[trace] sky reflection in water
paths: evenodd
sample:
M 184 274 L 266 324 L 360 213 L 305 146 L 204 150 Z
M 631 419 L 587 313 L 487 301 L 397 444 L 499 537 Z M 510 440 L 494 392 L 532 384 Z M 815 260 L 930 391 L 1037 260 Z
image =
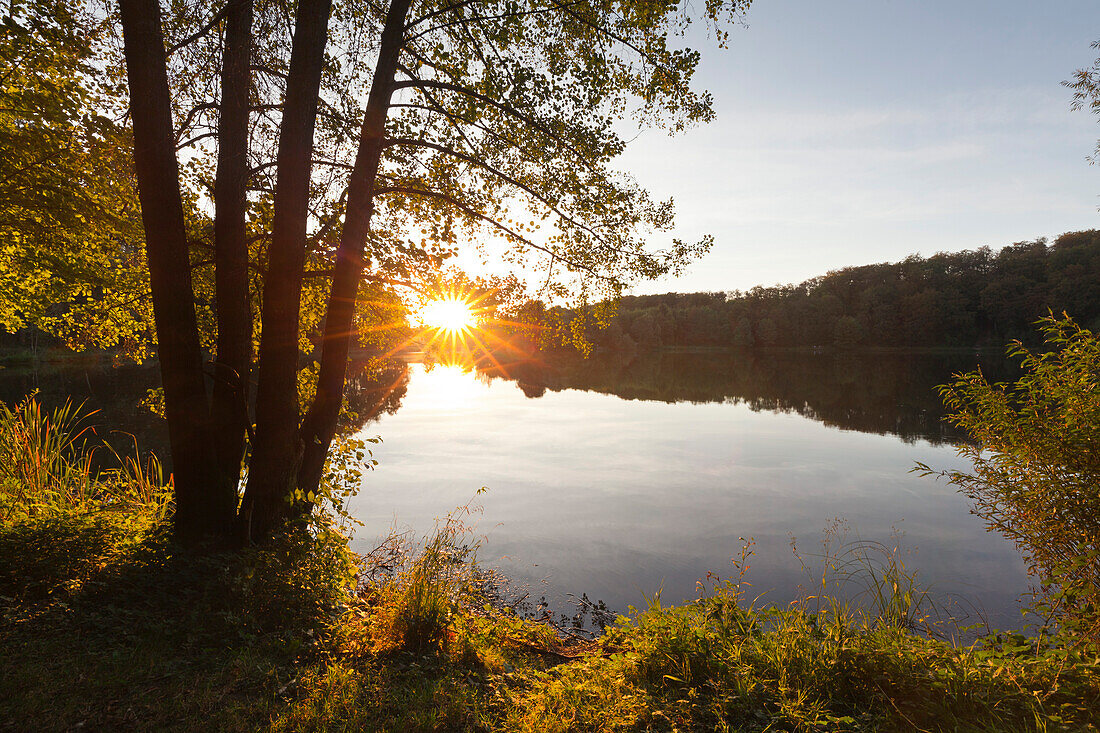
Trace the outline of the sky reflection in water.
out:
M 364 433 L 384 437 L 375 452 L 380 464 L 350 508 L 367 525 L 357 531 L 356 548 L 366 551 L 393 526 L 428 533 L 437 518 L 472 499 L 480 486 L 487 486 L 476 531 L 486 537 L 478 557 L 533 587 L 532 598 L 584 593 L 618 610 L 645 604 L 645 597 L 659 590 L 667 603 L 695 597 L 697 581 L 711 571 L 727 576 L 744 537 L 757 541 L 748 577 L 756 592 L 777 603 L 794 598 L 800 583 L 812 588 L 816 579 L 802 572 L 789 546 L 793 535 L 804 554 L 819 553 L 822 531 L 835 517 L 846 519 L 853 536 L 890 541 L 895 528 L 903 534 L 903 547 L 914 553 L 905 562 L 940 594 L 958 594 L 983 608 L 994 626 L 1019 627 L 1018 597 L 1028 586 L 1019 553 L 1000 536 L 989 534 L 952 487 L 908 472 L 917 460 L 942 469 L 965 468 L 950 444 L 840 429 L 801 415 L 823 411 L 810 405 L 788 412 L 757 409 L 718 394 L 719 402 L 669 402 L 638 400 L 559 386 L 532 400 L 515 382 L 438 366 L 430 371 L 414 363 L 400 409 L 366 426 Z M 707 368 L 729 370 L 738 368 L 719 359 Z M 884 404 L 902 403 L 905 398 L 887 394 Z M 924 394 L 928 385 L 898 383 Z M 887 423 L 905 421 L 905 417 L 879 416 Z

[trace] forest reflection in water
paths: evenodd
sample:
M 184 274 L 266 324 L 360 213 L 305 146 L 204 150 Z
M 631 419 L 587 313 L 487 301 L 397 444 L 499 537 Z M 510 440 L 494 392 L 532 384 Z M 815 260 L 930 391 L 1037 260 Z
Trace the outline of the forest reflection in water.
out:
M 631 361 L 603 356 L 554 364 L 524 362 L 500 365 L 411 364 L 401 383 L 406 392 L 400 409 L 365 426 L 365 433 L 384 437 L 375 453 L 380 462 L 351 509 L 366 525 L 356 533 L 362 550 L 394 526 L 428 533 L 435 520 L 488 486 L 479 532 L 487 534 L 480 556 L 560 606 L 564 593 L 587 594 L 621 611 L 660 589 L 670 603 L 693 597 L 697 582 L 711 570 L 725 576 L 745 537 L 756 541 L 750 579 L 769 601 L 784 603 L 813 582 L 790 550 L 793 537 L 805 558 L 821 550 L 822 530 L 841 517 L 855 538 L 901 544 L 908 566 L 944 595 L 1002 627 L 1019 626 L 1018 598 L 1028 587 L 1022 561 L 1012 544 L 987 530 L 952 487 L 910 472 L 917 460 L 946 470 L 965 468 L 952 443 L 966 438 L 946 425 L 935 386 L 979 365 L 993 379 L 1009 379 L 1011 367 L 998 355 L 973 353 L 814 353 L 759 350 L 741 353 L 673 353 L 640 355 Z
M 999 352 L 951 351 L 932 352 L 878 351 L 805 351 L 756 349 L 731 352 L 661 352 L 629 355 L 598 354 L 586 360 L 571 358 L 552 361 L 529 360 L 502 364 L 489 362 L 458 364 L 484 379 L 514 380 L 527 398 L 540 398 L 547 392 L 575 389 L 613 395 L 622 399 L 667 402 L 743 404 L 755 411 L 792 412 L 832 427 L 876 434 L 892 434 L 907 442 L 923 440 L 936 444 L 966 440 L 966 434 L 943 421 L 944 411 L 937 389 L 955 374 L 980 368 L 992 382 L 1013 378 L 1016 369 Z
M 980 367 L 991 381 L 1011 380 L 1017 370 L 998 352 L 951 351 L 945 352 L 867 351 L 823 352 L 757 349 L 734 352 L 641 353 L 625 357 L 615 354 L 495 363 L 487 359 L 479 364 L 457 360 L 450 365 L 480 380 L 513 380 L 527 398 L 538 399 L 547 393 L 573 389 L 612 395 L 626 400 L 743 404 L 755 411 L 792 412 L 835 428 L 896 436 L 905 441 L 924 440 L 935 444 L 965 440 L 965 434 L 942 421 L 944 411 L 936 389 L 955 373 Z M 160 420 L 141 404 L 159 381 L 156 365 L 112 367 L 92 364 L 76 366 L 54 365 L 36 369 L 0 369 L 0 400 L 12 405 L 34 390 L 46 405 L 57 406 L 70 399 L 98 412 L 92 422 L 138 436 L 144 446 L 167 458 L 166 432 Z M 361 359 L 350 364 L 345 392 L 348 410 L 342 417 L 345 430 L 355 430 L 399 410 L 409 385 L 409 366 L 405 361 Z

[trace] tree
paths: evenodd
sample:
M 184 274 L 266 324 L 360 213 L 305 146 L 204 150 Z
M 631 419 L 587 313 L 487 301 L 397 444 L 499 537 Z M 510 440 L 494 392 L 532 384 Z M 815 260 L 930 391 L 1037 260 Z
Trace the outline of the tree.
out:
M 741 315 L 732 326 L 730 342 L 732 346 L 742 347 L 754 345 L 754 341 L 751 324 L 747 316 Z
M 661 251 L 647 249 L 648 235 L 672 225 L 672 202 L 657 202 L 609 165 L 624 147 L 616 128 L 625 117 L 675 130 L 712 117 L 711 98 L 689 87 L 700 55 L 670 44 L 692 21 L 675 3 L 610 0 L 392 0 L 384 5 L 365 1 L 298 0 L 290 32 L 289 8 L 279 1 L 233 0 L 201 17 L 205 7 L 172 4 L 166 23 L 157 0 L 119 0 L 133 126 L 134 150 L 169 431 L 176 471 L 177 533 L 185 540 L 230 532 L 248 422 L 254 325 L 248 299 L 250 266 L 263 271 L 255 388 L 256 415 L 245 491 L 235 523 L 243 539 L 259 539 L 295 510 L 286 500 L 295 491 L 313 503 L 339 415 L 361 281 L 397 281 L 419 265 L 435 262 L 465 238 L 494 232 L 518 259 L 541 254 L 547 293 L 616 294 L 626 282 L 676 271 L 710 244 L 674 241 Z M 186 204 L 214 195 L 214 297 L 217 338 L 213 394 L 207 399 Z M 303 416 L 299 402 L 300 362 L 312 335 L 317 337 L 315 397 Z M 747 9 L 748 0 L 710 0 L 701 15 L 725 41 L 720 25 Z M 302 302 L 315 275 L 329 284 L 322 318 L 309 318 Z M 205 140 L 217 140 L 216 167 L 204 158 Z M 182 187 L 177 149 L 189 151 Z M 361 114 L 353 109 L 369 87 Z M 249 231 L 262 243 L 254 253 Z
M 1073 98 L 1071 104 L 1072 110 L 1079 110 L 1087 108 L 1095 114 L 1100 115 L 1100 59 L 1098 59 L 1089 67 L 1076 70 L 1071 80 L 1062 81 L 1063 86 L 1073 90 Z M 1100 153 L 1100 142 L 1099 140 L 1093 154 L 1087 158 L 1090 164 L 1095 164 Z M 1092 49 L 1100 49 L 1100 39 L 1091 44 Z
M 834 326 L 833 337 L 833 343 L 838 346 L 844 348 L 850 348 L 859 344 L 863 339 L 864 330 L 862 325 L 859 320 L 851 316 L 842 316 L 836 322 Z

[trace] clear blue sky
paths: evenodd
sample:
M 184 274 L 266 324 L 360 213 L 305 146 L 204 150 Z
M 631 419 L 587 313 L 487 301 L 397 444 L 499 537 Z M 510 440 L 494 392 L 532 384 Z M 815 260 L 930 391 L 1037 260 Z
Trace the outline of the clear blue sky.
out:
M 756 0 L 746 17 L 748 27 L 734 29 L 728 51 L 691 37 L 688 43 L 704 51 L 699 81 L 714 94 L 718 120 L 671 139 L 650 130 L 629 145 L 621 165 L 657 196 L 676 198 L 680 236 L 715 235 L 715 248 L 681 277 L 643 285 L 633 292 L 728 290 L 798 281 L 845 266 L 899 260 L 906 256 L 1005 244 L 1100 226 L 1100 169 L 1085 162 L 1100 135 L 1096 116 L 1068 110 L 1072 94 L 1059 83 L 1097 57 L 1089 42 L 1100 38 L 1100 0 L 832 0 Z

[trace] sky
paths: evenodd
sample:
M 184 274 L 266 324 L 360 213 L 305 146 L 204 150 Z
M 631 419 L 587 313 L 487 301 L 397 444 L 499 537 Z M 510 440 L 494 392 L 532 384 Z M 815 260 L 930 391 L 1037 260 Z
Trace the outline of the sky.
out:
M 921 0 L 755 0 L 742 26 L 732 30 L 729 49 L 721 50 L 698 34 L 686 42 L 703 53 L 697 81 L 714 94 L 717 120 L 672 138 L 659 131 L 646 131 L 631 142 L 620 164 L 656 196 L 677 202 L 677 237 L 715 236 L 715 246 L 681 277 L 642 284 L 633 293 L 747 290 L 753 286 L 798 282 L 845 266 L 902 260 L 909 255 L 993 247 L 1100 226 L 1100 169 L 1085 161 L 1100 137 L 1098 118 L 1086 111 L 1070 112 L 1071 92 L 1060 84 L 1078 68 L 1091 65 L 1098 53 L 1088 45 L 1100 37 L 1100 3 L 1095 0 Z

